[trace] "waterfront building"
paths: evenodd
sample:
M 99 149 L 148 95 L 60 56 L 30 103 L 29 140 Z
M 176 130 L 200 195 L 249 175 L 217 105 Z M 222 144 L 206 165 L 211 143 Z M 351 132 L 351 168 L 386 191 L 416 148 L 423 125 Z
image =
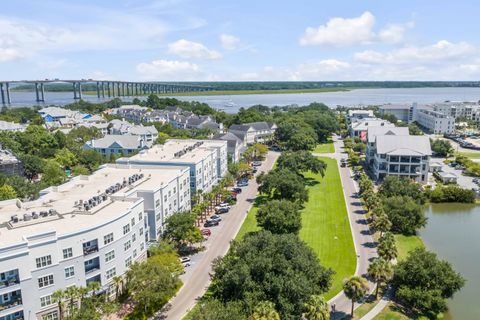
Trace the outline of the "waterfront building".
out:
M 103 155 L 108 157 L 114 155 L 127 156 L 140 151 L 148 147 L 144 140 L 140 136 L 132 135 L 105 135 L 104 137 L 97 139 L 93 139 L 84 144 L 84 150 L 94 150 L 99 153 Z
M 362 141 L 366 141 L 367 135 L 367 131 L 369 127 L 395 127 L 395 125 L 386 120 L 381 119 L 377 118 L 365 118 L 361 119 L 358 119 L 350 123 L 350 136 L 353 138 L 359 137 Z
M 266 122 L 256 122 L 252 123 L 248 123 L 237 125 L 235 124 L 231 126 L 228 131 L 236 135 L 241 139 L 247 144 L 261 143 L 270 140 L 273 136 L 277 127 L 276 124 L 270 124 Z
M 366 118 L 373 118 L 374 116 L 373 110 L 359 109 L 355 109 L 357 110 L 348 110 L 348 119 L 352 122 L 356 120 L 358 120 Z
M 375 141 L 377 136 L 386 135 L 392 135 L 396 136 L 409 135 L 409 131 L 408 127 L 387 127 L 382 126 L 378 127 L 368 127 L 367 132 L 367 143 L 366 156 L 366 160 L 369 165 L 373 165 L 374 157 L 376 150 L 376 146 Z

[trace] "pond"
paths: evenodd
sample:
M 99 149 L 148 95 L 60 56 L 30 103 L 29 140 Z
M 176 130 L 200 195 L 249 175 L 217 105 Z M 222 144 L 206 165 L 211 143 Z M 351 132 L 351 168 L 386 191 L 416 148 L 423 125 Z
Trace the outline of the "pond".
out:
M 466 280 L 466 284 L 462 290 L 454 296 L 453 300 L 449 301 L 450 313 L 453 319 L 469 320 L 480 319 L 480 305 L 479 301 L 480 293 L 480 206 L 454 203 L 456 204 L 436 204 L 429 206 L 426 210 L 426 214 L 428 218 L 428 223 L 426 228 L 422 230 L 420 234 L 427 248 L 437 254 L 439 258 L 447 260 L 452 264 L 456 271 L 461 273 Z

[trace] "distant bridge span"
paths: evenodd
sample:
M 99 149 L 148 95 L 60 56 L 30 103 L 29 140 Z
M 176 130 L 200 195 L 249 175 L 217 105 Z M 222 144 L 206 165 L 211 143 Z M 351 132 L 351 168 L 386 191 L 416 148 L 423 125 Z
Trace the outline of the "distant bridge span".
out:
M 114 97 L 119 97 L 169 93 L 179 93 L 203 91 L 209 91 L 214 89 L 208 86 L 154 82 L 140 82 L 124 81 L 102 80 L 86 79 L 76 80 L 46 79 L 44 80 L 28 80 L 6 81 L 0 81 L 0 98 L 3 105 L 11 104 L 12 102 L 10 91 L 12 84 L 33 84 L 37 102 L 45 102 L 45 84 L 50 83 L 72 83 L 73 99 L 82 99 L 82 84 L 96 84 L 97 98 Z

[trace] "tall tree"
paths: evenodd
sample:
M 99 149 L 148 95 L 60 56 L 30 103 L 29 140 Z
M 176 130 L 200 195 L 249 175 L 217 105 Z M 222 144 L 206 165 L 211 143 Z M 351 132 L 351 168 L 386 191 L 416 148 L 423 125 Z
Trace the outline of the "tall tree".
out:
M 256 305 L 251 316 L 250 315 L 249 320 L 280 320 L 280 316 L 278 312 L 275 310 L 275 306 L 272 302 L 268 301 L 262 301 Z
M 346 296 L 352 301 L 351 310 L 351 316 L 353 319 L 354 306 L 355 302 L 360 302 L 364 298 L 368 291 L 368 284 L 367 280 L 362 277 L 354 276 L 344 282 L 343 289 Z
M 330 315 L 329 311 L 328 304 L 324 297 L 319 295 L 312 295 L 307 301 L 304 305 L 304 312 L 303 317 L 307 320 L 330 320 Z
M 258 225 L 264 229 L 276 234 L 289 233 L 298 233 L 301 227 L 301 215 L 298 204 L 292 202 L 287 200 L 271 200 L 260 206 L 256 214 Z
M 203 238 L 199 229 L 194 225 L 196 220 L 196 216 L 189 212 L 179 212 L 169 216 L 165 221 L 166 225 L 164 233 L 164 238 L 176 242 L 180 246 L 185 244 L 189 244 L 198 242 L 202 240 Z
M 393 270 L 392 266 L 389 261 L 382 258 L 377 258 L 368 266 L 368 274 L 376 283 L 376 288 L 375 295 L 377 298 L 380 286 L 390 280 L 393 275 Z
M 292 152 L 283 152 L 277 160 L 277 167 L 283 169 L 288 169 L 299 174 L 306 171 L 310 171 L 314 173 L 320 173 L 323 178 L 325 171 L 326 167 L 326 163 L 317 157 L 313 156 L 311 152 L 305 151 L 294 151 Z
M 3 200 L 13 199 L 17 197 L 17 194 L 14 188 L 11 186 L 7 184 L 3 184 L 5 185 L 0 186 L 0 201 Z
M 395 239 L 392 233 L 390 232 L 386 232 L 381 236 L 379 240 L 377 249 L 379 256 L 383 258 L 388 261 L 390 261 L 396 258 L 398 254 Z
M 449 262 L 439 260 L 435 254 L 422 248 L 417 248 L 409 254 L 406 260 L 400 262 L 396 267 L 392 283 L 396 291 L 396 297 L 407 307 L 413 310 L 427 315 L 432 318 L 436 318 L 438 313 L 443 312 L 447 309 L 446 299 L 452 298 L 452 296 L 464 286 L 465 282 L 464 278 L 452 268 Z
M 271 196 L 276 199 L 285 199 L 302 202 L 308 200 L 308 193 L 303 178 L 291 171 L 286 169 L 275 169 L 266 174 L 262 174 L 257 177 L 257 181 L 260 185 L 258 189 L 260 192 Z
M 393 196 L 383 200 L 383 208 L 392 224 L 391 229 L 394 232 L 401 233 L 407 235 L 411 235 L 415 234 L 417 229 L 425 226 L 427 221 L 424 211 L 421 205 L 416 202 L 411 197 L 405 196 Z

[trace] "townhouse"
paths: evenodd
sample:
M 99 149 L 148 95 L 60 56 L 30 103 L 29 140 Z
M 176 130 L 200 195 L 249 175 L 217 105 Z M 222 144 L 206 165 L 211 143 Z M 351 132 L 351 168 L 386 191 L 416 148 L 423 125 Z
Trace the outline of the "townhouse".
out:
M 71 128 L 82 125 L 87 124 L 98 123 L 102 123 L 106 122 L 102 117 L 98 115 L 94 115 L 90 114 L 59 107 L 47 107 L 40 109 L 38 112 L 44 121 L 46 128 Z
M 350 125 L 349 132 L 350 130 L 350 136 L 354 138 L 358 137 L 365 142 L 367 137 L 367 131 L 369 127 L 395 127 L 395 125 L 386 120 L 381 119 L 377 118 L 365 118 L 359 119 L 353 121 Z
M 22 124 L 0 120 L 0 131 L 19 132 L 24 132 L 27 126 L 26 124 Z
M 23 167 L 22 162 L 9 150 L 5 149 L 4 150 L 0 144 L 0 173 L 8 175 L 23 175 Z
M 408 127 L 384 127 L 369 127 L 367 130 L 367 141 L 366 158 L 367 164 L 372 165 L 374 160 L 374 156 L 376 152 L 376 146 L 375 141 L 377 136 L 385 135 L 400 136 L 405 136 L 409 135 L 409 131 Z
M 348 110 L 348 119 L 352 122 L 356 120 L 358 120 L 366 118 L 373 118 L 374 116 L 373 110 L 361 109 L 357 109 L 355 110 Z
M 256 122 L 252 123 L 247 123 L 238 125 L 234 124 L 227 130 L 234 134 L 246 143 L 247 145 L 250 144 L 265 142 L 271 139 L 273 136 L 277 127 L 276 124 L 270 124 L 266 122 Z
M 236 163 L 240 161 L 242 153 L 243 153 L 246 148 L 246 146 L 245 141 L 234 134 L 230 132 L 228 132 L 223 134 L 219 133 L 213 136 L 212 139 L 217 140 L 223 140 L 227 141 L 227 151 L 228 155 L 233 163 Z
M 89 141 L 82 147 L 86 150 L 94 150 L 104 156 L 118 155 L 123 156 L 127 156 L 140 151 L 148 147 L 146 143 L 140 136 L 132 135 L 105 135 L 104 137 L 97 139 L 93 139 Z

